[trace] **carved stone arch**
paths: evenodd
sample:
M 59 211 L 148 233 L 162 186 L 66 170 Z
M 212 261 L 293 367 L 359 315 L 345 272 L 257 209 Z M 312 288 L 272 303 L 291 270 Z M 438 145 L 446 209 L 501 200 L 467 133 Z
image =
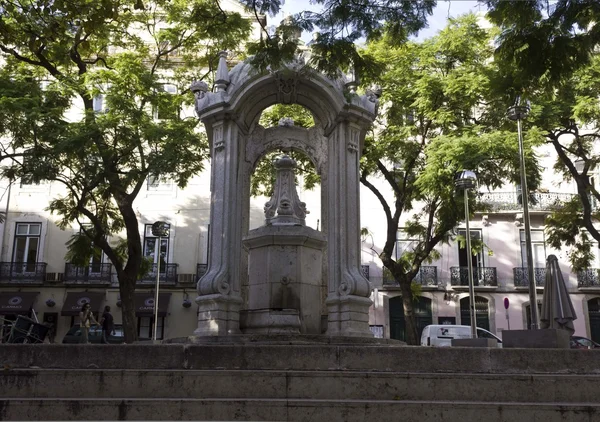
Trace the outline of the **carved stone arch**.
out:
M 327 150 L 326 138 L 323 133 L 323 129 L 319 124 L 311 128 L 293 127 L 274 127 L 266 129 L 259 125 L 257 125 L 250 140 L 246 146 L 246 153 L 245 157 L 251 166 L 251 171 L 254 171 L 259 160 L 267 153 L 272 150 L 278 149 L 289 150 L 296 150 L 302 152 L 310 159 L 318 174 L 322 175 L 325 171 Z
M 300 149 L 313 160 L 321 177 L 321 208 L 322 228 L 327 240 L 327 255 L 323 264 L 323 273 L 327 283 L 327 334 L 334 336 L 372 336 L 368 323 L 371 286 L 360 271 L 360 247 L 359 162 L 365 134 L 376 116 L 377 100 L 373 95 L 359 96 L 344 89 L 344 81 L 330 79 L 296 62 L 274 72 L 263 74 L 254 71 L 248 63 L 243 63 L 228 72 L 225 54 L 221 54 L 217 71 L 216 92 L 209 92 L 206 83 L 196 83 L 191 86 L 196 98 L 196 111 L 205 125 L 211 148 L 211 215 L 208 269 L 197 284 L 199 306 L 197 335 L 224 335 L 240 333 L 239 312 L 244 306 L 242 286 L 247 277 L 247 260 L 242 250 L 242 238 L 248 232 L 249 178 L 257 160 L 269 149 L 277 147 Z M 267 107 L 278 103 L 302 105 L 313 113 L 317 125 L 309 129 L 283 127 L 264 129 L 257 122 L 261 112 Z
M 338 116 L 344 109 L 346 102 L 343 93 L 343 86 L 340 81 L 332 80 L 311 70 L 289 70 L 270 73 L 265 75 L 252 74 L 236 88 L 231 97 L 231 108 L 238 117 L 238 122 L 242 128 L 249 130 L 258 120 L 263 110 L 275 104 L 298 104 L 306 108 L 312 113 L 316 123 L 322 125 L 326 131 L 334 127 Z M 233 68 L 233 79 L 237 79 L 237 68 Z

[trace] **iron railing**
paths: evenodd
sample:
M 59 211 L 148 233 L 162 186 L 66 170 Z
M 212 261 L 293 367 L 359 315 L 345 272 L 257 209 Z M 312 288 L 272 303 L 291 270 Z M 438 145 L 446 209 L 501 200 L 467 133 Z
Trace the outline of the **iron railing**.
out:
M 176 285 L 177 281 L 177 270 L 178 264 L 161 264 L 160 269 L 160 274 L 159 278 L 160 284 Z M 150 270 L 142 279 L 138 281 L 138 284 L 155 284 L 157 279 L 157 264 L 153 264 Z
M 14 284 L 43 284 L 45 280 L 46 274 L 47 263 L 39 262 L 0 262 L 0 282 Z
M 515 287 L 529 287 L 528 267 L 513 267 L 514 283 Z M 542 287 L 545 285 L 546 267 L 540 267 L 538 268 L 534 268 L 534 276 L 535 282 L 537 287 Z
M 361 271 L 363 276 L 368 280 L 370 279 L 370 266 L 368 265 L 361 265 Z
M 581 270 L 577 272 L 578 287 L 595 287 L 600 288 L 600 269 L 596 268 L 586 268 L 588 269 Z
M 495 267 L 473 267 L 473 278 L 474 286 L 482 286 L 497 287 L 497 275 Z M 451 277 L 451 286 L 468 286 L 468 267 L 450 267 Z
M 207 272 L 208 266 L 208 264 L 197 264 L 196 279 L 196 281 Z
M 437 266 L 421 266 L 418 272 L 415 276 L 412 281 L 425 287 L 438 287 Z M 397 286 L 398 284 L 387 269 L 384 266 L 383 271 L 383 284 L 387 286 Z
M 89 266 L 81 267 L 71 263 L 65 263 L 65 270 L 63 280 L 65 284 L 75 283 L 76 284 L 111 284 L 112 280 L 112 264 L 106 263 L 90 264 Z
M 479 194 L 479 202 L 486 204 L 491 211 L 517 211 L 522 210 L 522 201 L 520 192 L 488 192 Z M 530 200 L 527 207 L 532 210 L 544 211 L 553 209 L 562 206 L 563 203 L 571 200 L 576 194 L 564 193 L 531 192 L 529 196 Z

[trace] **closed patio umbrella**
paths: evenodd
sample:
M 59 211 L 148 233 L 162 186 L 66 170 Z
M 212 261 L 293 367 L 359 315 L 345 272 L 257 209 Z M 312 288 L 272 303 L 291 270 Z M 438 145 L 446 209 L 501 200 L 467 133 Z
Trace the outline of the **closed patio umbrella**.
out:
M 554 255 L 549 255 L 547 259 L 545 283 L 540 320 L 541 322 L 541 328 L 554 328 L 568 330 L 572 336 L 574 332 L 573 320 L 577 318 L 559 266 L 557 257 Z

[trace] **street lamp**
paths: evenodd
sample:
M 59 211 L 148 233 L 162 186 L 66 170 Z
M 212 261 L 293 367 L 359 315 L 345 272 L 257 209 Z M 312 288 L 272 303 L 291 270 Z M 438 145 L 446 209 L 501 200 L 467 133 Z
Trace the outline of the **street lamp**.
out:
M 158 307 L 159 303 L 159 293 L 160 273 L 160 269 L 161 237 L 169 237 L 169 224 L 163 221 L 158 221 L 152 224 L 151 229 L 153 235 L 158 237 L 158 245 L 157 268 L 154 309 L 154 318 L 153 337 L 153 341 L 156 342 L 157 338 Z
M 510 107 L 507 112 L 507 116 L 509 119 L 517 122 L 519 147 L 520 165 L 521 193 L 523 208 L 523 215 L 526 243 L 527 271 L 528 277 L 530 305 L 531 325 L 531 329 L 539 329 L 539 315 L 537 305 L 537 296 L 534 272 L 529 211 L 528 205 L 529 195 L 529 191 L 527 186 L 523 140 L 522 129 L 522 119 L 525 119 L 530 110 L 529 103 L 522 105 L 520 97 L 518 95 L 514 106 Z
M 477 338 L 476 322 L 475 315 L 475 302 L 472 259 L 469 221 L 468 190 L 476 187 L 477 183 L 477 178 L 474 172 L 469 170 L 463 170 L 458 176 L 455 181 L 455 186 L 460 189 L 463 189 L 464 193 L 465 218 L 466 228 L 466 244 L 468 272 L 469 302 L 470 301 L 469 309 L 470 313 L 471 338 Z

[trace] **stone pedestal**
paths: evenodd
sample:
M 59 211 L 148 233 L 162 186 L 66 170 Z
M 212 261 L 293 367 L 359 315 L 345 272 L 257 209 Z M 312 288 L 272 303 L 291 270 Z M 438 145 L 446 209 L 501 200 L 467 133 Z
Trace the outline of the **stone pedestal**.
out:
M 240 334 L 239 323 L 239 314 L 242 303 L 241 297 L 220 294 L 215 294 L 196 297 L 196 302 L 199 306 L 198 315 L 198 328 L 193 332 L 197 336 L 219 336 L 236 334 Z
M 246 333 L 264 333 L 265 327 L 277 325 L 277 330 L 298 330 L 290 319 L 289 310 L 296 310 L 300 322 L 299 331 L 303 334 L 321 334 L 321 294 L 323 250 L 326 244 L 324 234 L 306 226 L 278 225 L 276 226 L 264 226 L 250 232 L 243 242 L 244 246 L 248 251 L 249 278 L 248 301 L 243 330 Z M 288 311 L 284 318 L 280 311 Z M 288 322 L 286 327 L 286 317 Z
M 506 330 L 502 331 L 503 348 L 557 348 L 566 349 L 570 348 L 570 334 L 568 331 L 559 329 L 539 329 L 535 330 Z

